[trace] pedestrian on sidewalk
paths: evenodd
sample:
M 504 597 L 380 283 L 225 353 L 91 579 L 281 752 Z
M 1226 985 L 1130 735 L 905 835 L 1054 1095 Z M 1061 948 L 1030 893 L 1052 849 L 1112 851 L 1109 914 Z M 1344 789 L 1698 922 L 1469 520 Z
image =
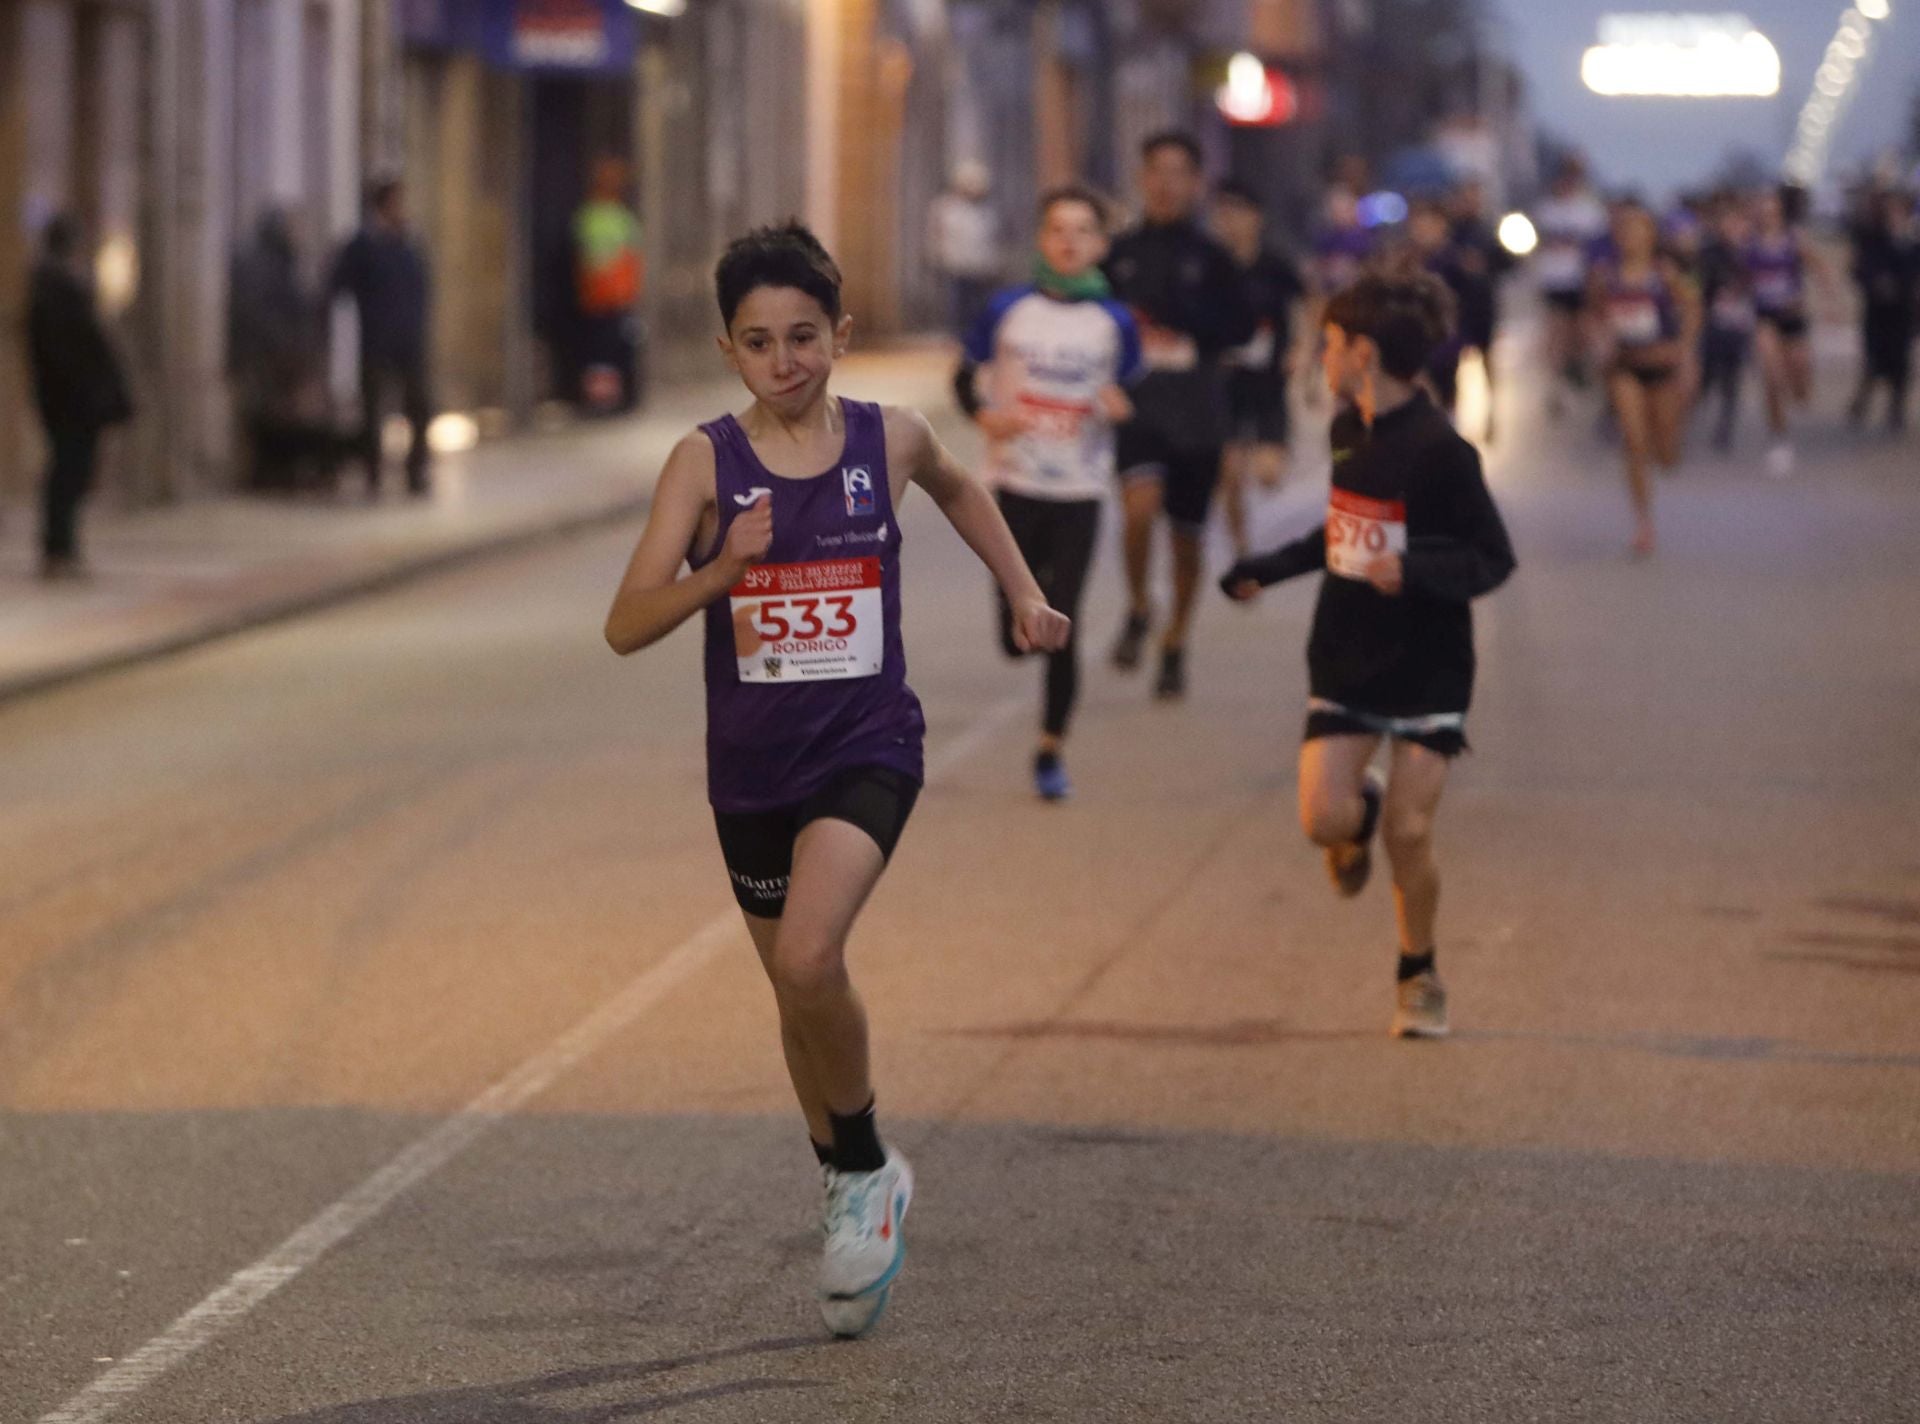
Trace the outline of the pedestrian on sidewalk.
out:
M 949 297 L 948 317 L 951 333 L 964 340 L 975 327 L 1004 271 L 1000 219 L 991 202 L 991 177 L 985 165 L 969 159 L 957 164 L 948 187 L 929 207 L 927 240 L 929 264 L 946 280 Z
M 622 159 L 608 155 L 596 161 L 590 197 L 576 212 L 573 224 L 577 326 L 577 361 L 582 405 L 593 414 L 631 412 L 637 402 L 637 362 L 639 343 L 636 308 L 643 290 L 644 267 L 639 220 L 626 202 L 627 169 Z
M 428 428 L 431 418 L 427 365 L 430 276 L 426 257 L 406 220 L 404 186 L 395 178 L 377 180 L 369 189 L 366 222 L 338 253 L 328 283 L 329 299 L 350 296 L 357 310 L 360 330 L 360 381 L 363 422 L 362 447 L 370 497 L 377 496 L 381 485 L 382 423 L 389 396 L 397 392 L 411 433 L 405 469 L 409 494 L 424 495 L 429 492 Z
M 93 485 L 100 432 L 132 418 L 133 406 L 126 376 L 97 312 L 93 288 L 82 264 L 83 245 L 77 223 L 63 214 L 52 219 L 44 229 L 40 256 L 30 278 L 28 335 L 29 361 L 35 398 L 49 446 L 49 464 L 43 487 L 40 576 L 50 580 L 84 576 L 77 529 L 81 506 Z
M 236 255 L 229 289 L 228 368 L 248 457 L 248 483 L 252 488 L 290 490 L 329 479 L 344 449 L 329 417 L 322 302 L 301 278 L 292 227 L 285 213 L 273 208 L 262 215 L 251 243 Z

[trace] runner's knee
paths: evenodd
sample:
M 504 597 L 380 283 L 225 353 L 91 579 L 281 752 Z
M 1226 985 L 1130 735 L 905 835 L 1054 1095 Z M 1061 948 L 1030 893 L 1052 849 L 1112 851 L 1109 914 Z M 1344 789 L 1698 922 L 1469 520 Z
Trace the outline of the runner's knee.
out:
M 1433 819 L 1428 811 L 1388 807 L 1383 817 L 1381 830 L 1383 845 L 1395 865 L 1417 866 L 1431 851 Z
M 1344 843 L 1352 839 L 1354 832 L 1350 817 L 1334 798 L 1323 793 L 1303 790 L 1300 805 L 1301 826 L 1306 836 L 1317 845 L 1330 846 Z
M 768 964 L 768 971 L 776 992 L 781 998 L 803 1002 L 844 989 L 848 981 L 841 942 L 825 935 L 802 930 L 790 933 L 785 926 Z

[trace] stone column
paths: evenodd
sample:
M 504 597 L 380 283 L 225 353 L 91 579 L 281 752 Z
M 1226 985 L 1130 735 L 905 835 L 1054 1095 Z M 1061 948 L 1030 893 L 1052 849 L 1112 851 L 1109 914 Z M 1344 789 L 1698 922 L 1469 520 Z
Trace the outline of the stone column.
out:
M 234 110 L 233 0 L 175 0 L 178 29 L 174 192 L 171 213 L 173 309 L 167 332 L 167 385 L 178 433 L 175 441 L 181 484 L 172 493 L 225 484 L 232 447 L 230 404 L 224 370 L 226 306 L 231 246 Z
M 266 164 L 264 197 L 269 204 L 291 210 L 306 201 L 304 128 L 310 98 L 304 93 L 306 73 L 303 58 L 306 0 L 265 0 L 265 62 L 263 74 L 243 76 L 247 82 L 262 82 L 267 88 L 265 150 Z
M 323 215 L 314 225 L 320 242 L 320 274 L 323 280 L 333 252 L 358 226 L 364 175 L 361 96 L 363 8 L 359 0 L 330 0 L 328 42 L 328 192 L 318 198 L 315 210 Z M 357 390 L 357 321 L 348 304 L 336 304 L 333 320 L 330 382 L 336 400 L 346 406 Z
M 23 210 L 27 138 L 27 114 L 23 76 L 22 9 L 0 4 L 0 334 L 0 407 L 0 509 L 25 498 L 35 483 L 28 469 L 30 414 L 22 343 L 14 334 L 23 330 L 29 253 Z

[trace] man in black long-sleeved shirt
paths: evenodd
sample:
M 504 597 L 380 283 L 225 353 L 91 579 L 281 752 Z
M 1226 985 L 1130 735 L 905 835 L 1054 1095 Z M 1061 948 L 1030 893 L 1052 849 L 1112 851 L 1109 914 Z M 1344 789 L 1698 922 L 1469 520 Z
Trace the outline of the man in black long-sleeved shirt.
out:
M 378 493 L 381 484 L 382 426 L 388 396 L 397 390 L 411 434 L 405 469 L 409 493 L 417 496 L 429 493 L 428 429 L 432 416 L 427 366 L 430 288 L 427 260 L 405 219 L 404 189 L 396 179 L 379 180 L 369 189 L 368 222 L 339 252 L 328 281 L 329 297 L 350 296 L 356 305 L 360 327 L 360 377 L 363 423 L 363 452 L 370 496 Z
M 50 459 L 42 490 L 40 575 L 49 580 L 84 576 L 78 537 L 80 509 L 92 487 L 100 432 L 131 417 L 132 404 L 125 374 L 97 313 L 93 288 L 81 265 L 82 245 L 78 226 L 64 214 L 51 220 L 43 233 L 43 250 L 30 279 L 27 345 L 35 401 L 45 429 Z
M 1344 406 L 1332 425 L 1333 475 L 1327 523 L 1276 551 L 1237 563 L 1220 581 L 1227 595 L 1244 602 L 1266 585 L 1317 570 L 1325 570 L 1308 649 L 1310 701 L 1300 768 L 1301 819 L 1311 839 L 1326 849 L 1329 873 L 1342 895 L 1357 896 L 1369 877 L 1373 831 L 1380 828 L 1393 872 L 1400 937 L 1395 1036 L 1436 1037 L 1447 1032 L 1446 996 L 1433 962 L 1439 881 L 1432 854 L 1432 825 L 1451 759 L 1462 752 L 1475 668 L 1470 601 L 1503 584 L 1516 565 L 1508 537 L 1482 477 L 1478 455 L 1414 383 L 1447 330 L 1452 300 L 1435 278 L 1366 277 L 1328 304 L 1325 363 L 1328 385 Z M 1383 782 L 1368 766 L 1383 739 L 1390 743 L 1390 777 Z
M 1104 267 L 1115 297 L 1134 311 L 1147 373 L 1130 391 L 1136 415 L 1118 431 L 1117 452 L 1126 521 L 1124 548 L 1130 599 L 1130 613 L 1112 659 L 1123 670 L 1137 666 L 1150 621 L 1149 574 L 1153 531 L 1163 510 L 1170 526 L 1173 558 L 1174 605 L 1162 636 L 1157 696 L 1178 698 L 1185 690 L 1184 647 L 1202 567 L 1202 541 L 1227 435 L 1227 397 L 1222 355 L 1253 337 L 1257 319 L 1231 255 L 1200 228 L 1197 219 L 1203 186 L 1200 151 L 1190 135 L 1170 131 L 1150 137 L 1142 147 L 1143 222 L 1116 238 Z

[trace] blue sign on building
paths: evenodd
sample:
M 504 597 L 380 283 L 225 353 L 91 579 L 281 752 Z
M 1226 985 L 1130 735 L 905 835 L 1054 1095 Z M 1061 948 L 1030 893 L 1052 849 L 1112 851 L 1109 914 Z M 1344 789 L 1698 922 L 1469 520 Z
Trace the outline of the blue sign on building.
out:
M 550 73 L 619 73 L 630 69 L 637 49 L 639 27 L 636 12 L 622 0 L 402 0 L 397 9 L 405 42 L 422 47 L 476 51 L 497 68 Z

